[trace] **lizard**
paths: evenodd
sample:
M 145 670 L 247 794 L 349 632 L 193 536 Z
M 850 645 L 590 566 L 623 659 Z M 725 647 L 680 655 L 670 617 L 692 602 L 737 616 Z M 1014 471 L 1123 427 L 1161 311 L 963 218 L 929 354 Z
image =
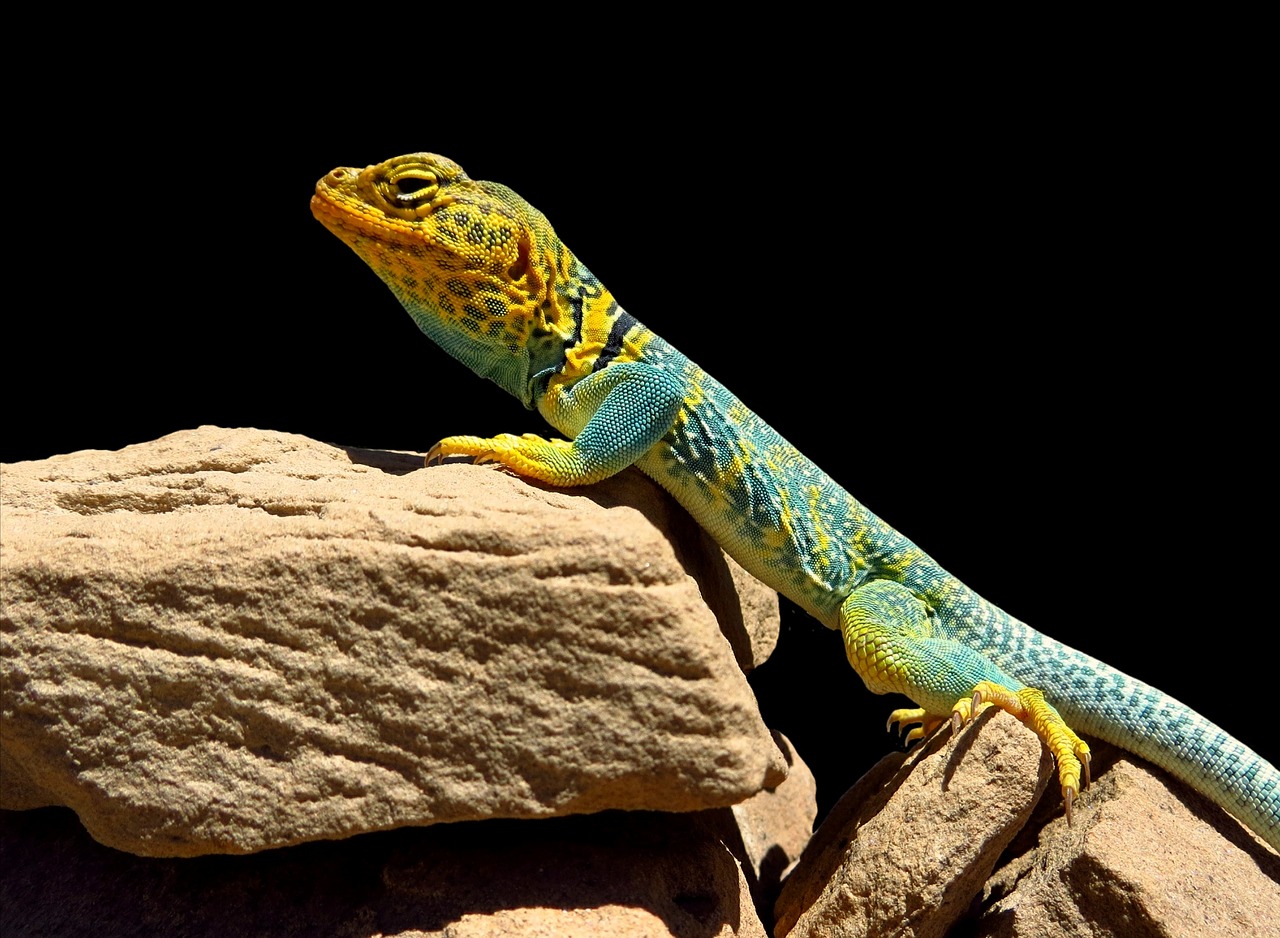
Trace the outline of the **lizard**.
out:
M 439 155 L 415 152 L 365 167 L 336 167 L 317 182 L 311 201 L 312 214 L 377 273 L 424 333 L 452 357 L 538 411 L 564 438 L 518 435 L 446 437 L 428 450 L 427 466 L 454 456 L 505 466 L 516 474 L 559 487 L 595 483 L 633 465 L 664 487 L 741 566 L 842 636 L 848 661 L 872 692 L 904 694 L 917 705 L 889 715 L 908 741 L 919 740 L 949 720 L 955 731 L 989 705 L 1007 710 L 1038 734 L 1054 757 L 1067 820 L 1089 778 L 1090 748 L 1079 733 L 1108 741 L 1162 767 L 1206 795 L 1280 852 L 1280 773 L 1266 760 L 1180 701 L 1032 628 L 975 593 L 904 536 L 872 513 L 711 376 L 631 315 L 559 239 L 545 216 L 505 185 L 471 179 L 457 163 Z

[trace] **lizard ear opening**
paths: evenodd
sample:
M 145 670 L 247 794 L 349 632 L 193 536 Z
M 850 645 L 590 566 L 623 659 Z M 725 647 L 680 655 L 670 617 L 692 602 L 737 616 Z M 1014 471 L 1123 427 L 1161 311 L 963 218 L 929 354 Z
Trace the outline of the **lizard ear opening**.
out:
M 528 273 L 530 264 L 530 245 L 527 239 L 522 237 L 519 241 L 517 258 L 507 270 L 508 277 L 514 281 L 520 280 Z

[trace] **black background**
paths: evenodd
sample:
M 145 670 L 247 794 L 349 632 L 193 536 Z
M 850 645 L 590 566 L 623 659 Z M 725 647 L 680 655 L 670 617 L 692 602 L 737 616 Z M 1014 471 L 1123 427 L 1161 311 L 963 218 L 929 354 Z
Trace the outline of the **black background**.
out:
M 423 451 L 444 434 L 545 431 L 541 419 L 434 348 L 358 258 L 310 217 L 313 182 L 336 164 L 362 166 L 406 151 L 431 150 L 455 158 L 472 176 L 505 182 L 546 213 L 563 239 L 633 314 L 706 368 L 858 497 L 978 591 L 1038 628 L 1180 697 L 1276 762 L 1275 734 L 1262 716 L 1275 684 L 1274 553 L 1269 535 L 1274 370 L 1255 321 L 1266 311 L 1247 286 L 1263 256 L 1254 223 L 1253 121 L 1223 93 L 1229 84 L 1190 60 L 1137 61 L 1096 48 L 933 58 L 903 42 L 868 61 L 838 44 L 774 54 L 787 41 L 758 35 L 741 48 L 709 54 L 709 37 L 665 37 L 661 49 L 547 60 L 541 52 L 438 37 L 409 55 L 365 24 L 302 28 L 283 64 L 279 42 L 236 42 L 214 54 L 108 52 L 93 60 L 61 58 L 30 78 L 14 112 L 8 199 L 7 407 L 0 455 L 6 462 L 87 448 L 112 449 L 204 423 L 292 431 L 334 443 Z M 818 770 L 825 803 L 893 743 L 880 731 L 892 700 L 870 697 L 844 662 L 839 639 L 788 606 L 779 652 L 754 678 L 768 717 Z M 48 80 L 68 68 L 79 78 L 74 97 L 51 92 Z

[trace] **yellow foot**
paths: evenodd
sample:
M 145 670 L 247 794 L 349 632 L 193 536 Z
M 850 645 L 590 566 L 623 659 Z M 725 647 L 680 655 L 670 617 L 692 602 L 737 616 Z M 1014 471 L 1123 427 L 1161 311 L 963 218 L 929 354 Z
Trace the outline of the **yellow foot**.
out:
M 569 441 L 558 439 L 549 440 L 533 434 L 518 435 L 502 434 L 494 437 L 455 436 L 446 438 L 435 444 L 425 457 L 425 465 L 430 466 L 452 456 L 469 456 L 477 464 L 498 463 L 523 476 L 561 485 L 581 484 L 584 480 L 577 477 L 582 473 Z
M 500 454 L 513 450 L 518 446 L 521 438 L 513 434 L 503 434 L 492 438 L 484 438 L 472 436 L 455 436 L 442 439 L 431 448 L 425 458 L 425 462 L 428 466 L 454 456 L 470 456 L 478 463 L 500 461 Z
M 1090 783 L 1090 748 L 1067 725 L 1055 708 L 1046 701 L 1042 692 L 1030 687 L 1015 692 L 992 682 L 983 681 L 976 685 L 972 697 L 959 699 L 952 710 L 953 727 L 957 728 L 987 706 L 996 706 L 1012 714 L 1036 733 L 1054 755 L 1057 765 L 1067 821 L 1071 824 L 1073 803 L 1080 793 L 1082 773 L 1085 787 Z
M 933 733 L 943 721 L 943 717 L 932 715 L 922 708 L 910 708 L 891 711 L 886 726 L 886 731 L 892 731 L 893 724 L 899 724 L 900 733 L 905 732 L 902 738 L 908 745 L 917 740 L 922 739 Z M 907 732 L 907 727 L 913 724 L 921 724 L 911 729 Z

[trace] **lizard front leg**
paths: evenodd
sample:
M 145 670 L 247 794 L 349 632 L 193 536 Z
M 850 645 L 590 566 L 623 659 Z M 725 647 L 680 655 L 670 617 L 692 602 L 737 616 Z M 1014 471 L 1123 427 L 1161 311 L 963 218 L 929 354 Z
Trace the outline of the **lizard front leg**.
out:
M 853 590 L 841 606 L 840 623 L 849 662 L 873 693 L 899 692 L 919 704 L 919 709 L 895 710 L 889 722 L 923 724 L 907 733 L 908 740 L 919 738 L 950 715 L 955 729 L 986 706 L 995 705 L 1007 710 L 1035 731 L 1055 756 L 1068 819 L 1081 787 L 1081 772 L 1088 781 L 1089 750 L 1038 690 L 1025 687 L 983 655 L 960 642 L 939 635 L 934 610 L 902 584 L 887 580 L 874 580 Z
M 537 406 L 552 425 L 574 436 L 574 440 L 548 439 L 532 434 L 489 437 L 455 436 L 439 441 L 426 456 L 427 465 L 456 454 L 473 457 L 477 463 L 497 462 L 526 477 L 561 486 L 585 485 L 605 479 L 635 462 L 670 430 L 684 402 L 683 388 L 670 372 L 643 362 L 618 362 L 574 382 L 554 377 Z

